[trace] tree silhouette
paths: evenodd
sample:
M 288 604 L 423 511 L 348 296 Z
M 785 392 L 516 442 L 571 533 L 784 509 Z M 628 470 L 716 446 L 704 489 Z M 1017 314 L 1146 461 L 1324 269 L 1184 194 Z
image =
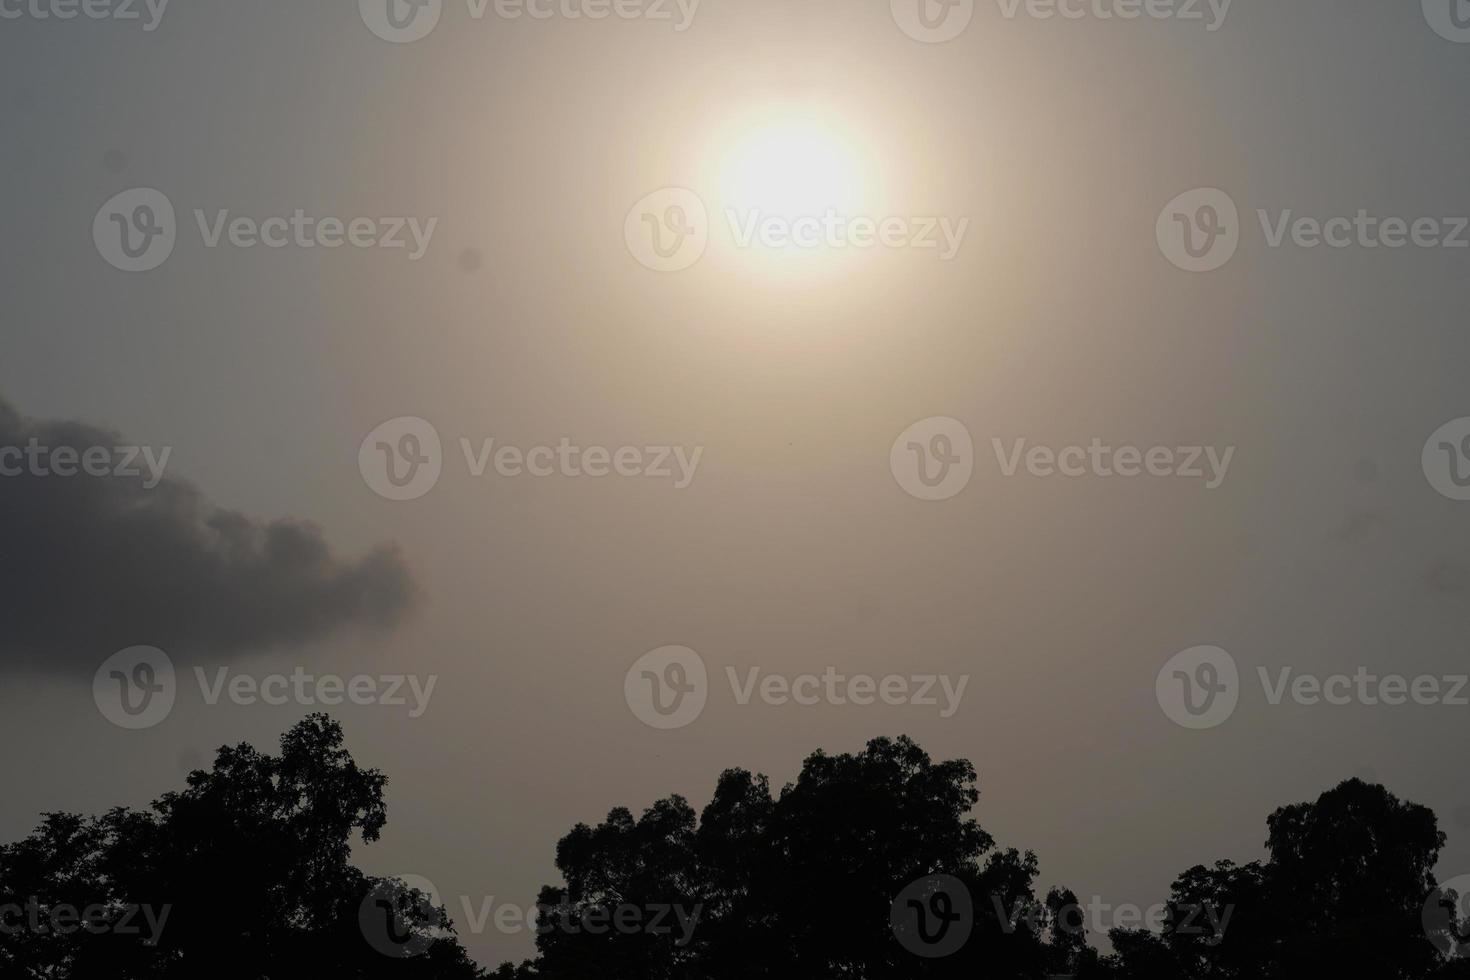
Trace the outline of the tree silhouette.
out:
M 504 966 L 499 977 L 646 979 L 652 978 L 915 977 L 974 976 L 980 968 L 997 977 L 1041 976 L 1048 952 L 1035 922 L 1048 914 L 1031 889 L 1038 868 L 1035 855 L 993 850 L 994 842 L 970 815 L 978 799 L 975 770 L 965 761 L 934 763 L 912 740 L 880 738 L 855 755 L 812 754 L 795 782 L 773 797 L 766 777 L 735 769 L 721 774 L 711 801 L 697 820 L 689 803 L 677 796 L 658 802 L 636 819 L 625 809 L 614 809 L 596 829 L 579 824 L 558 844 L 556 861 L 567 884 L 542 889 L 538 961 L 518 969 Z M 895 897 L 917 879 L 949 875 L 986 902 L 974 904 L 974 936 L 956 954 L 939 959 L 918 958 L 897 941 L 889 921 Z M 672 904 L 700 912 L 692 934 L 649 935 L 642 929 L 593 931 L 575 926 L 593 916 L 610 921 L 620 909 Z
M 96 819 L 49 813 L 31 837 L 0 849 L 0 907 L 35 909 L 34 916 L 10 915 L 10 928 L 0 929 L 0 970 L 7 976 L 86 978 L 271 978 L 299 976 L 451 978 L 474 976 L 476 971 L 447 929 L 448 921 L 394 884 L 369 879 L 348 863 L 353 835 L 375 842 L 386 820 L 381 773 L 359 768 L 342 747 L 342 729 L 324 715 L 304 719 L 281 738 L 279 756 L 266 756 L 247 745 L 221 749 L 211 771 L 190 774 L 185 791 L 167 794 L 142 813 L 118 808 Z M 397 898 L 398 924 L 422 946 L 422 956 L 393 959 L 364 942 L 362 916 L 380 893 Z M 78 910 L 92 910 L 90 928 L 75 927 Z
M 1130 980 L 1153 978 L 1258 978 L 1262 980 L 1304 976 L 1368 976 L 1390 980 L 1466 976 L 1464 960 L 1447 962 L 1425 935 L 1425 903 L 1436 890 L 1433 869 L 1445 840 L 1430 809 L 1399 800 L 1384 788 L 1353 779 L 1323 794 L 1316 802 L 1283 807 L 1268 818 L 1268 861 L 1241 866 L 1226 862 L 1192 868 L 1174 882 L 1163 935 L 1116 930 L 1110 935 L 1116 954 L 1103 960 L 1095 975 Z M 1227 914 L 1231 915 L 1225 929 L 1212 927 Z
M 1112 930 L 1106 955 L 1088 944 L 1076 895 L 1058 887 L 1036 898 L 1037 856 L 997 846 L 972 815 L 979 798 L 975 770 L 965 761 L 934 762 L 909 738 L 875 739 L 857 754 L 809 756 L 796 780 L 773 795 L 766 777 L 735 768 L 722 774 L 702 814 L 674 795 L 637 816 L 620 807 L 595 827 L 578 824 L 557 845 L 555 861 L 564 881 L 541 889 L 535 960 L 485 973 L 470 962 L 444 910 L 400 881 L 369 878 L 350 864 L 352 844 L 377 840 L 386 820 L 383 774 L 358 767 L 343 747 L 343 730 L 324 715 L 312 715 L 283 735 L 276 757 L 244 745 L 220 750 L 211 770 L 192 772 L 183 791 L 164 795 L 145 811 L 116 809 L 97 817 L 50 813 L 30 837 L 0 849 L 0 978 L 285 980 L 293 977 L 534 980 L 852 980 L 1076 977 L 1080 980 L 1297 980 L 1301 975 L 1369 976 L 1379 980 L 1470 980 L 1470 931 L 1455 893 L 1437 885 L 1432 871 L 1445 840 L 1431 811 L 1356 780 L 1269 816 L 1265 861 L 1194 866 L 1173 882 L 1161 932 Z

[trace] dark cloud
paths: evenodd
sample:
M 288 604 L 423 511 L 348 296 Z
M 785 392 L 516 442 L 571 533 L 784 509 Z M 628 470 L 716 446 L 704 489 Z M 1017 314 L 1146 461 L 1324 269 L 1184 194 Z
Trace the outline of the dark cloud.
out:
M 180 662 L 247 653 L 317 638 L 349 626 L 385 631 L 403 616 L 414 596 L 413 578 L 395 547 L 381 547 L 355 562 L 334 556 L 318 526 L 290 518 L 266 523 L 212 505 L 192 484 L 169 475 L 157 480 L 162 450 L 132 460 L 136 473 L 101 476 L 82 473 L 87 449 L 106 447 L 110 473 L 126 460 L 127 438 L 82 423 L 27 420 L 0 400 L 0 537 L 6 556 L 0 564 L 0 658 L 20 667 L 55 672 L 91 669 L 117 649 L 140 644 L 159 646 Z M 15 450 L 73 448 L 77 457 L 17 457 Z M 104 467 L 99 449 L 92 454 L 94 473 Z M 78 469 L 76 476 L 55 475 L 53 468 Z

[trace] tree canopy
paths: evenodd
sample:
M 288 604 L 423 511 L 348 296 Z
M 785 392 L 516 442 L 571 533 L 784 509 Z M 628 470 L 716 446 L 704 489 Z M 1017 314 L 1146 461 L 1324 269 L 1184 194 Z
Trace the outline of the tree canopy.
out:
M 722 773 L 701 813 L 679 795 L 660 800 L 638 815 L 616 807 L 597 825 L 578 824 L 558 842 L 554 858 L 561 880 L 540 890 L 535 959 L 485 973 L 470 960 L 444 907 L 401 881 L 369 877 L 350 864 L 354 845 L 374 843 L 385 827 L 384 774 L 359 767 L 343 747 L 343 729 L 324 715 L 312 715 L 283 735 L 276 756 L 242 745 L 220 750 L 212 766 L 142 811 L 117 808 L 94 818 L 51 812 L 26 839 L 0 848 L 0 978 L 259 978 L 324 977 L 442 980 L 755 980 L 790 977 L 871 980 L 975 977 L 1100 980 L 1294 980 L 1303 975 L 1365 975 L 1384 980 L 1470 980 L 1470 929 L 1457 894 L 1434 877 L 1444 839 L 1432 811 L 1354 779 L 1309 802 L 1282 807 L 1267 818 L 1264 860 L 1194 866 L 1176 878 L 1157 929 L 1111 929 L 1105 950 L 1091 945 L 1077 895 L 1057 886 L 1039 896 L 1037 855 L 998 845 L 976 820 L 977 774 L 966 760 L 935 762 L 909 738 L 877 738 L 856 754 L 812 753 L 793 782 L 773 793 L 767 777 L 736 768 Z

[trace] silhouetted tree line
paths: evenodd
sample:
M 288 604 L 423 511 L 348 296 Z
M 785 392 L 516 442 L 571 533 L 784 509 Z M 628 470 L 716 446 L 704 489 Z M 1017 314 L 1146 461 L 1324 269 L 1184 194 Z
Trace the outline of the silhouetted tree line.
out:
M 421 956 L 392 961 L 364 941 L 359 910 L 376 883 L 348 863 L 355 834 L 367 843 L 377 840 L 386 820 L 383 774 L 358 767 L 342 746 L 342 729 L 324 715 L 304 719 L 280 739 L 280 755 L 267 756 L 247 745 L 220 749 L 211 771 L 192 772 L 184 790 L 162 796 L 146 813 L 118 808 L 96 818 L 50 813 L 31 837 L 0 849 L 0 976 L 126 980 L 156 978 L 251 980 L 304 977 L 470 978 L 478 973 L 454 937 L 435 933 L 442 922 L 416 918 L 413 928 L 430 937 Z M 138 909 L 151 909 L 163 928 L 153 930 Z M 404 916 L 417 916 L 421 906 L 404 902 Z
M 970 814 L 978 801 L 975 772 L 967 761 L 934 762 L 908 738 L 872 740 L 859 754 L 809 756 L 795 782 L 773 795 L 766 777 L 736 769 L 721 774 L 713 798 L 699 815 L 678 795 L 659 802 L 637 817 L 620 807 L 596 827 L 577 825 L 556 847 L 563 884 L 541 889 L 536 959 L 485 973 L 468 959 L 445 909 L 397 881 L 368 877 L 348 863 L 353 841 L 375 842 L 386 820 L 383 774 L 354 764 L 337 723 L 315 714 L 284 735 L 274 758 L 245 745 L 221 749 L 213 766 L 141 812 L 118 808 L 96 818 L 50 813 L 30 837 L 0 849 L 0 977 L 89 978 L 494 978 L 500 980 L 758 980 L 762 978 L 1040 978 L 1067 974 L 1083 980 L 1167 980 L 1359 976 L 1390 980 L 1467 980 L 1470 933 L 1452 894 L 1439 892 L 1432 871 L 1445 840 L 1431 811 L 1357 780 L 1269 816 L 1266 861 L 1191 867 L 1173 883 L 1161 932 L 1114 929 L 1106 954 L 1088 944 L 1076 896 L 1062 888 L 1037 896 L 1037 856 L 997 846 Z

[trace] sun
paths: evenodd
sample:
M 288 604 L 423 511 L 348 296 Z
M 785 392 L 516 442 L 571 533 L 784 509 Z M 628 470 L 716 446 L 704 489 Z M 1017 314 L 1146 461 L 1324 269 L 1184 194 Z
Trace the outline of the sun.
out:
M 858 153 L 836 127 L 825 125 L 819 120 L 800 117 L 761 122 L 737 136 L 723 159 L 721 181 L 723 203 L 729 208 L 791 218 L 824 214 L 830 210 L 849 214 L 861 209 L 865 180 Z
M 845 235 L 855 220 L 880 218 L 878 153 L 862 118 L 822 98 L 748 103 L 725 112 L 710 112 L 713 123 L 702 141 L 699 171 L 709 214 L 711 242 L 719 242 L 718 259 L 730 271 L 767 285 L 778 281 L 782 288 L 809 289 L 835 276 L 845 276 L 866 265 L 875 249 L 852 245 Z

